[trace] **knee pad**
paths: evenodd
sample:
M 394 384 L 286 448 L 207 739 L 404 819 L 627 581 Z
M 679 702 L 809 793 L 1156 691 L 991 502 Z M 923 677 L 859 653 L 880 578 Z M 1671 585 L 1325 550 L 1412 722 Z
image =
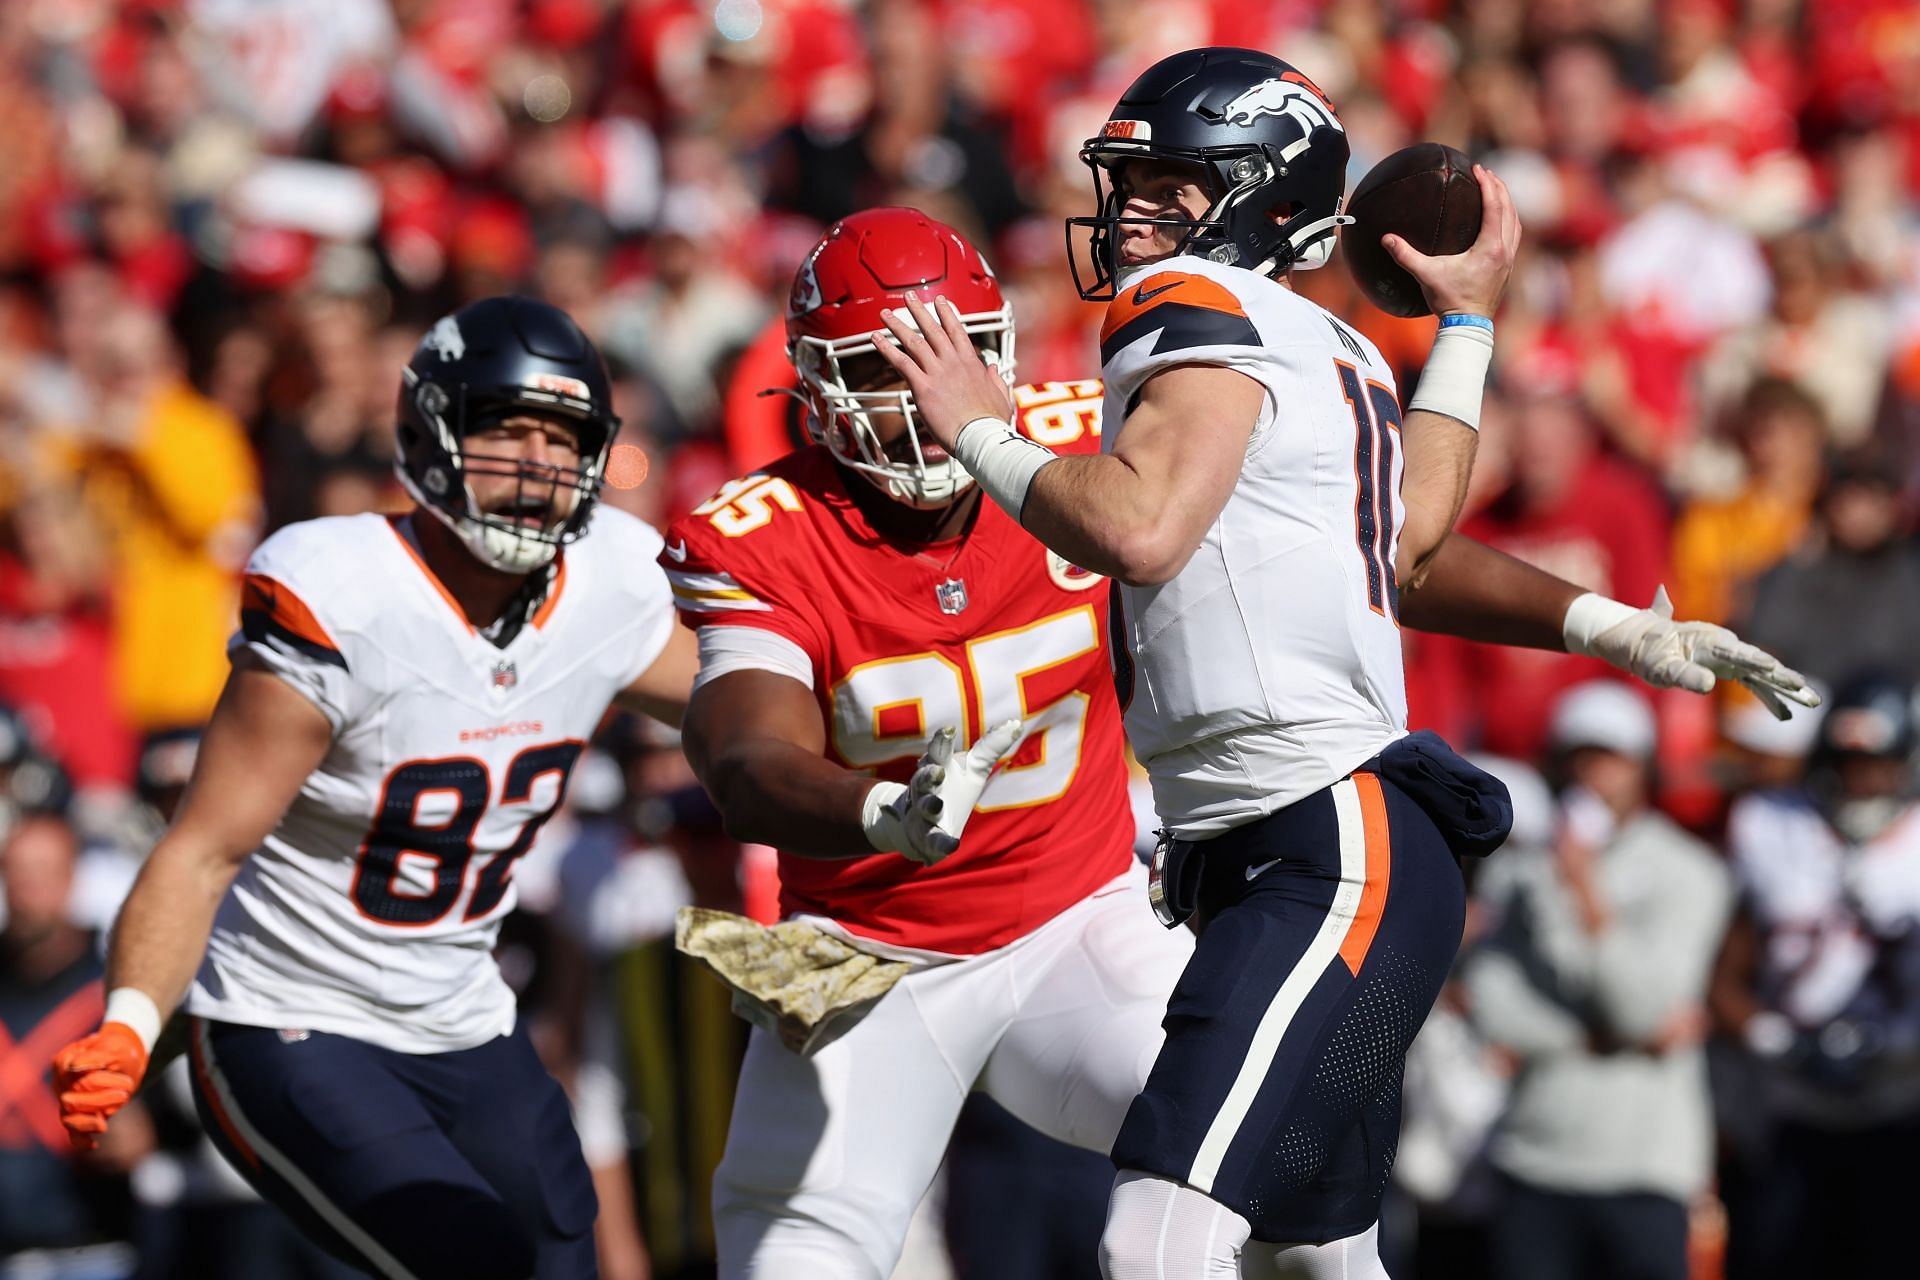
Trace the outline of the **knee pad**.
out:
M 1241 1251 L 1251 1233 L 1247 1219 L 1203 1193 L 1169 1178 L 1123 1169 L 1116 1178 L 1099 1251 L 1103 1280 L 1238 1280 Z
M 1378 1255 L 1378 1223 L 1363 1233 L 1323 1244 L 1275 1245 L 1252 1241 L 1244 1249 L 1243 1273 L 1247 1280 L 1391 1280 Z

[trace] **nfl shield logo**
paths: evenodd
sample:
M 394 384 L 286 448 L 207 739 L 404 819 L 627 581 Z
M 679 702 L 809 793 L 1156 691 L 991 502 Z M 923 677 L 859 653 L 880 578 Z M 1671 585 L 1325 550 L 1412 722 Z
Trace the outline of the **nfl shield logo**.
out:
M 495 663 L 492 669 L 492 687 L 499 690 L 511 689 L 517 682 L 517 671 L 515 663 L 503 660 Z
M 936 594 L 939 606 L 943 613 L 950 615 L 956 615 L 963 611 L 969 603 L 967 589 L 963 580 L 949 579 L 936 586 Z

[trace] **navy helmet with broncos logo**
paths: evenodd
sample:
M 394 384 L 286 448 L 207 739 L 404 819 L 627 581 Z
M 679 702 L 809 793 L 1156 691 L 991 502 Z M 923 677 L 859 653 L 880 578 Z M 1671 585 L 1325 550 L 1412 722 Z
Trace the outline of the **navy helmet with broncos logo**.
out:
M 1074 278 L 1082 297 L 1101 301 L 1115 296 L 1119 223 L 1126 221 L 1169 227 L 1179 235 L 1177 251 L 1266 273 L 1322 266 L 1332 251 L 1338 226 L 1352 221 L 1341 214 L 1349 146 L 1331 102 L 1304 74 L 1272 55 L 1249 49 L 1210 46 L 1166 57 L 1142 74 L 1123 95 L 1098 137 L 1088 140 L 1079 155 L 1092 171 L 1099 214 L 1067 219 Z M 1126 193 L 1114 183 L 1119 165 L 1142 157 L 1198 166 L 1210 205 L 1199 218 L 1123 219 Z M 1070 243 L 1075 226 L 1092 230 L 1090 279 Z
M 619 419 L 613 412 L 611 379 L 602 357 L 584 332 L 565 312 L 544 302 L 514 295 L 480 300 L 442 318 L 425 334 L 403 374 L 398 400 L 398 474 L 412 498 L 454 531 L 477 559 L 506 573 L 526 573 L 549 563 L 561 546 L 584 533 L 596 502 Z M 570 467 L 480 455 L 467 446 L 471 433 L 517 414 L 559 417 L 575 430 L 579 465 Z M 476 474 L 512 475 L 519 481 L 512 509 L 502 512 L 482 510 L 466 480 Z M 574 493 L 570 507 L 559 499 L 563 489 Z M 529 512 L 546 518 L 529 523 Z

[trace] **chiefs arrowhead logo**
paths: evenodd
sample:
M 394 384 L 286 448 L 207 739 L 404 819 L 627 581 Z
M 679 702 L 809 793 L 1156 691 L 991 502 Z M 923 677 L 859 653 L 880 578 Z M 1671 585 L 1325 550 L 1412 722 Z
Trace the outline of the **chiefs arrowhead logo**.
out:
M 1058 553 L 1048 550 L 1046 554 L 1049 577 L 1060 589 L 1068 591 L 1084 591 L 1097 586 L 1105 580 L 1102 576 L 1073 564 Z
M 788 304 L 788 317 L 798 317 L 817 309 L 824 304 L 824 297 L 817 280 L 813 259 L 810 257 L 801 267 L 796 275 Z

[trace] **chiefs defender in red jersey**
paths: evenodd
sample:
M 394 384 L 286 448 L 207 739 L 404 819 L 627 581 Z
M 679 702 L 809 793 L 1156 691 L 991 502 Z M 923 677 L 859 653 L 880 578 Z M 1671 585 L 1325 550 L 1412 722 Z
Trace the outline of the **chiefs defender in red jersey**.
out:
M 913 399 L 873 349 L 881 309 L 899 307 L 909 292 L 952 300 L 982 353 L 1012 381 L 1013 317 L 985 260 L 959 233 L 911 209 L 878 209 L 839 222 L 800 267 L 789 306 L 788 333 L 817 443 L 731 484 L 669 530 L 661 559 L 684 617 L 699 630 L 703 667 L 685 724 L 688 753 L 735 835 L 781 849 L 782 911 L 874 954 L 911 963 L 906 976 L 837 1038 L 803 1056 L 755 1029 L 713 1198 L 722 1275 L 875 1279 L 889 1275 L 967 1091 L 979 1086 L 1030 1124 L 1064 1140 L 1105 1152 L 1160 1045 L 1163 1004 L 1191 947 L 1153 922 L 1131 852 L 1134 832 L 1105 638 L 1107 583 L 1051 553 L 975 490 L 971 478 L 920 429 Z M 1098 450 L 1099 382 L 1018 387 L 1024 431 L 1061 451 Z

